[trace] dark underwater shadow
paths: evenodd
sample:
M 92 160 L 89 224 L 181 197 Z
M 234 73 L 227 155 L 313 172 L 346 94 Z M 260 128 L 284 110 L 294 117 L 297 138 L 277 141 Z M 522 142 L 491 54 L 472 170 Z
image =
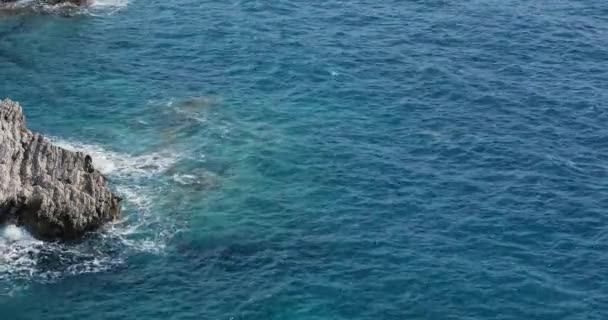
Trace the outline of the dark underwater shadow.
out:
M 5 4 L 0 4 L 0 69 L 4 72 L 6 82 L 22 82 L 29 87 L 34 87 L 46 101 L 54 100 L 56 88 L 64 85 L 60 82 L 44 80 L 49 73 L 40 71 L 48 66 L 38 65 L 37 61 L 50 51 L 45 50 L 46 43 L 41 43 L 39 37 L 52 39 L 58 31 L 54 28 L 50 28 L 50 24 L 61 22 L 65 28 L 59 29 L 61 38 L 71 38 L 81 32 L 86 26 L 87 16 L 70 14 L 74 9 L 53 9 L 53 11 L 44 10 L 33 7 L 9 7 Z M 19 98 L 19 90 L 11 92 L 4 92 L 5 95 L 15 98 Z
M 4 43 L 8 43 L 9 38 L 14 35 L 25 32 L 28 27 L 26 19 L 19 17 L 10 17 L 10 19 L 16 20 L 15 23 L 10 24 L 5 28 L 0 29 L 0 64 L 4 59 L 8 62 L 16 65 L 21 68 L 28 68 L 29 64 L 27 60 L 5 48 Z M 0 8 L 0 19 L 2 19 L 3 12 Z

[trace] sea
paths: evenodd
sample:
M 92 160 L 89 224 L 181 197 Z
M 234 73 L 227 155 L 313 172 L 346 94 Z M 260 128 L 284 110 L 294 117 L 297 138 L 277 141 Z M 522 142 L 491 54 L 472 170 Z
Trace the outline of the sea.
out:
M 111 188 L 122 197 L 123 217 L 76 242 L 41 242 L 14 224 L 0 228 L 0 320 L 210 319 L 227 320 L 557 320 L 608 320 L 608 2 L 590 0 L 462 0 L 273 0 L 98 0 L 86 9 L 50 6 L 0 13 L 0 97 L 21 102 L 30 129 L 41 133 L 62 147 L 91 154 L 94 166 L 108 177 Z M 32 0 L 20 0 L 17 5 L 27 8 Z

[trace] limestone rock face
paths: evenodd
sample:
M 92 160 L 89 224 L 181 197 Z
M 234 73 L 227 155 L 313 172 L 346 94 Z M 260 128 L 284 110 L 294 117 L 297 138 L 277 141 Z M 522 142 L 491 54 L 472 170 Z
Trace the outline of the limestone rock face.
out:
M 98 171 L 94 169 L 91 157 L 81 152 L 72 152 L 53 145 L 41 135 L 33 133 L 26 128 L 24 115 L 19 104 L 7 99 L 0 102 L 0 223 L 13 223 L 25 227 L 35 236 L 42 239 L 76 239 L 82 236 L 85 232 L 97 229 L 106 222 L 116 219 L 120 213 L 120 198 L 110 191 L 105 177 Z

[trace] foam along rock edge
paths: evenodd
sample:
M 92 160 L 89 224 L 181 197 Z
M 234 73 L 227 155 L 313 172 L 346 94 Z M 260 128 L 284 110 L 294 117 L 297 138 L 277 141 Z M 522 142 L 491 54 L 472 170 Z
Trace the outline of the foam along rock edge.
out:
M 6 99 L 0 102 L 0 223 L 22 226 L 37 238 L 45 240 L 69 240 L 81 238 L 86 232 L 97 229 L 106 223 L 120 217 L 120 198 L 110 190 L 105 176 L 94 168 L 92 158 L 85 153 L 70 151 L 54 145 L 46 138 L 27 129 L 21 106 L 16 102 Z

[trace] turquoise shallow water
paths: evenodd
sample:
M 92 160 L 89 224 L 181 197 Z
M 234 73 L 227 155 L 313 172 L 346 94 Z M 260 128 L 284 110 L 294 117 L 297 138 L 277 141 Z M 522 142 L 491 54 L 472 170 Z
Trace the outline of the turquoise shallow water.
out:
M 132 1 L 106 2 L 76 16 L 38 15 L 0 17 L 0 95 L 22 102 L 31 129 L 42 132 L 66 147 L 88 151 L 124 199 L 125 219 L 77 244 L 42 244 L 24 235 L 17 243 L 0 240 L 0 319 L 608 319 L 608 137 L 606 103 L 608 96 L 608 7 L 599 1 L 348 1 Z

